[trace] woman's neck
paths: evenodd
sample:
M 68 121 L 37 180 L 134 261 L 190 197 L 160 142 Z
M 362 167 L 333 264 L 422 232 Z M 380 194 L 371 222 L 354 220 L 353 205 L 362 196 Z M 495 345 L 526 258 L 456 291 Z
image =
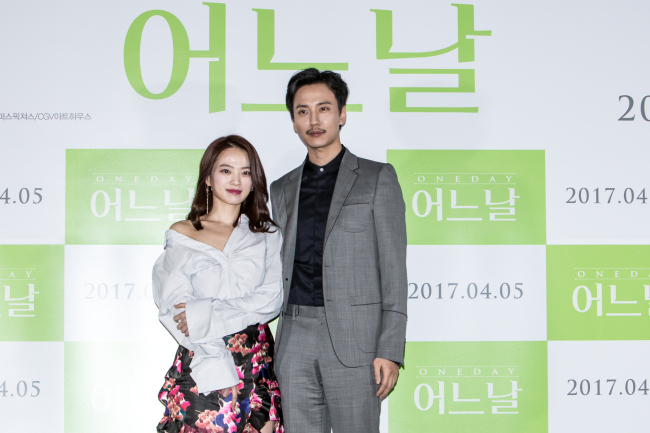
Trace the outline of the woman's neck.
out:
M 215 198 L 214 205 L 210 211 L 205 217 L 205 220 L 215 222 L 233 225 L 238 218 L 240 214 L 241 204 L 235 205 L 224 203 L 219 200 Z

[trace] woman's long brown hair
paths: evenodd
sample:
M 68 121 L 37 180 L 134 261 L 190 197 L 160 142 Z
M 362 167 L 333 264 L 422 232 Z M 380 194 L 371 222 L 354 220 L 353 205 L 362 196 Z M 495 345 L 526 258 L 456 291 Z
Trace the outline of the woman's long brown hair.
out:
M 213 204 L 213 198 L 208 196 L 206 189 L 206 181 L 210 176 L 219 155 L 228 148 L 239 148 L 248 154 L 253 189 L 241 205 L 240 214 L 244 214 L 248 217 L 250 230 L 255 233 L 268 233 L 275 224 L 272 220 L 267 205 L 268 197 L 266 177 L 258 154 L 252 144 L 242 137 L 237 135 L 229 135 L 215 140 L 209 145 L 201 159 L 197 187 L 191 210 L 187 217 L 198 231 L 204 229 L 199 218 L 206 213 L 209 198 L 211 208 Z M 239 217 L 232 226 L 237 226 Z

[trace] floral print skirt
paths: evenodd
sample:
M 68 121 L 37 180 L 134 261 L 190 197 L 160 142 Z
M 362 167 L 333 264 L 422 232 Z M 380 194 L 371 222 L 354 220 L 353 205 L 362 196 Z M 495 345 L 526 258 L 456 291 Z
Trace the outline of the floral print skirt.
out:
M 181 346 L 177 350 L 174 363 L 165 376 L 166 380 L 159 394 L 159 399 L 165 407 L 165 413 L 157 428 L 157 432 L 178 433 L 253 433 L 260 431 L 268 421 L 275 421 L 275 433 L 283 433 L 280 393 L 273 365 L 274 342 L 268 325 L 251 325 L 241 332 L 224 337 L 225 345 L 231 352 L 239 373 L 240 382 L 239 387 L 240 393 L 234 406 L 232 400 L 232 392 L 226 399 L 217 391 L 212 392 L 206 396 L 198 393 L 196 384 L 190 375 L 193 352 Z

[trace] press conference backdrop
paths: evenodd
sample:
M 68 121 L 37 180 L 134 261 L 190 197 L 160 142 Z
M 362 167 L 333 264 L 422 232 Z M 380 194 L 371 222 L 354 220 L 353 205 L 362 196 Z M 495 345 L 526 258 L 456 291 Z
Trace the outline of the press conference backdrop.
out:
M 151 291 L 151 267 L 162 250 L 164 230 L 189 212 L 202 151 L 214 138 L 241 133 L 257 147 L 270 182 L 301 163 L 306 153 L 283 106 L 287 80 L 295 71 L 309 66 L 339 71 L 351 88 L 343 143 L 358 156 L 392 163 L 404 192 L 408 239 L 408 321 L 405 368 L 382 410 L 381 432 L 576 432 L 643 431 L 650 403 L 650 252 L 649 100 L 647 43 L 650 3 L 641 1 L 474 1 L 467 3 L 374 0 L 329 2 L 152 0 L 99 3 L 70 0 L 42 2 L 5 2 L 0 15 L 2 66 L 0 74 L 0 216 L 0 413 L 3 429 L 30 432 L 151 432 L 164 411 L 156 396 L 176 346 L 158 321 Z

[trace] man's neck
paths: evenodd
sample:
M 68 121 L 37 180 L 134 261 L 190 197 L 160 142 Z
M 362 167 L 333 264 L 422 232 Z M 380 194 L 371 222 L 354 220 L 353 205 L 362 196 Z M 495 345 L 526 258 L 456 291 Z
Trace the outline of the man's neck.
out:
M 314 148 L 308 147 L 308 157 L 309 161 L 318 166 L 323 166 L 331 161 L 340 153 L 342 149 L 342 145 L 340 141 L 338 141 L 326 146 L 319 148 Z

